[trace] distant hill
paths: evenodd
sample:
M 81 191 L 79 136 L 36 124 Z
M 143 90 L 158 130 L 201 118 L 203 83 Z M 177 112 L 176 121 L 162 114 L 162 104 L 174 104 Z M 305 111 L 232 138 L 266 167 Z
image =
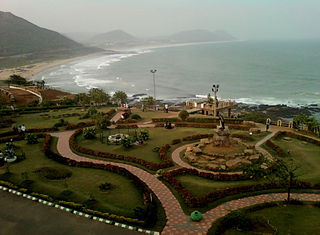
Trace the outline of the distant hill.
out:
M 82 45 L 69 39 L 62 35 L 54 31 L 42 28 L 27 21 L 8 12 L 0 12 L 0 56 L 9 56 L 48 51 L 57 50 L 62 50 L 82 47 Z
M 141 40 L 121 30 L 114 30 L 109 32 L 97 35 L 88 40 L 86 43 L 93 46 L 99 46 L 104 48 L 118 46 L 125 46 L 138 43 L 142 41 Z
M 189 31 L 183 31 L 172 35 L 167 37 L 167 41 L 168 40 L 173 43 L 185 43 L 200 42 L 219 41 L 223 41 L 236 40 L 233 36 L 226 32 L 222 30 L 218 30 L 213 32 L 212 31 L 204 30 L 191 30 Z

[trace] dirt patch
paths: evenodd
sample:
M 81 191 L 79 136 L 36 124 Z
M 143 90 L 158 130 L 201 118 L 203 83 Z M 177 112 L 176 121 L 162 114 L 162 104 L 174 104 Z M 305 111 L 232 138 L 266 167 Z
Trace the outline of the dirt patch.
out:
M 38 97 L 31 93 L 23 90 L 10 88 L 6 88 L 6 90 L 10 91 L 13 95 L 15 97 L 16 101 L 15 105 L 17 106 L 21 106 L 28 105 L 36 101 L 39 101 L 39 97 Z
M 38 90 L 43 98 L 44 99 L 52 100 L 54 101 L 62 99 L 64 97 L 74 98 L 75 96 L 73 94 L 57 90 L 52 89 L 48 89 L 42 90 L 44 89 L 38 89 Z

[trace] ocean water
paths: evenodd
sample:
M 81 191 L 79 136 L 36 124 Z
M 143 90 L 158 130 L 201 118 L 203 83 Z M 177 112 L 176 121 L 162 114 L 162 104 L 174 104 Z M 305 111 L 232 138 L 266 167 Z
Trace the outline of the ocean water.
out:
M 218 96 L 224 99 L 234 99 L 240 102 L 251 104 L 286 104 L 290 106 L 296 106 L 314 104 L 320 105 L 320 40 L 309 41 L 297 40 L 295 41 L 246 41 L 219 43 L 215 43 L 133 50 L 119 54 L 91 57 L 56 67 L 35 75 L 34 79 L 44 79 L 48 85 L 72 92 L 85 92 L 94 87 L 102 88 L 111 94 L 118 90 L 123 90 L 130 95 L 141 94 L 153 95 L 153 80 L 149 69 L 158 69 L 155 75 L 156 85 L 156 99 L 179 101 L 194 98 L 198 95 L 207 95 L 211 90 L 213 84 L 220 84 Z

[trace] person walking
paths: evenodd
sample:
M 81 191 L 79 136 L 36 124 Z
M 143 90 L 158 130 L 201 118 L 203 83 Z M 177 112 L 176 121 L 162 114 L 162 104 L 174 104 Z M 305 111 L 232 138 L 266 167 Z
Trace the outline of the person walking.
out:
M 266 133 L 268 131 L 270 127 L 270 123 L 268 121 L 266 124 Z

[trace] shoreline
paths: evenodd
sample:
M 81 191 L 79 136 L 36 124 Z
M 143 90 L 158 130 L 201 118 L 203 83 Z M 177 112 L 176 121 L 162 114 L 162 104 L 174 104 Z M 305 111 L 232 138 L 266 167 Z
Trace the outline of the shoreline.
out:
M 56 60 L 48 61 L 32 64 L 30 64 L 13 68 L 1 69 L 0 70 L 0 81 L 3 81 L 9 78 L 11 74 L 12 75 L 15 74 L 23 77 L 27 79 L 28 79 L 34 75 L 35 75 L 48 69 L 61 65 L 75 61 L 91 57 L 102 55 L 109 55 L 119 53 L 115 51 L 113 52 L 103 51 L 105 52 L 100 52 L 86 55 L 64 59 L 60 59 Z

